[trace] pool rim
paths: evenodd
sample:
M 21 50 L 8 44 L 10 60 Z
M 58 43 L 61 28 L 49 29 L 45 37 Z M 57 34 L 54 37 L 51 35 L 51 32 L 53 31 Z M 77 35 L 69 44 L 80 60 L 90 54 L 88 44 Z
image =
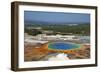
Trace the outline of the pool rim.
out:
M 75 44 L 80 46 L 78 47 L 80 48 L 74 48 L 73 50 L 73 48 L 65 50 L 57 49 L 50 48 L 48 47 L 49 50 L 60 51 L 66 51 L 77 50 L 81 48 L 82 47 L 84 46 L 82 44 L 78 44 L 70 42 L 66 42 L 69 43 Z M 49 45 L 51 42 L 48 43 L 48 44 Z M 54 42 L 56 42 L 55 40 Z

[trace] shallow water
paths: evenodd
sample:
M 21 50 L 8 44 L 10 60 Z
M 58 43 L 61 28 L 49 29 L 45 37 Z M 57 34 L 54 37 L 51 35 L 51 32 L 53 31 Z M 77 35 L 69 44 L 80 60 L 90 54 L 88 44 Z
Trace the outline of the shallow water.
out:
M 90 43 L 90 36 L 80 36 L 78 37 L 82 43 Z

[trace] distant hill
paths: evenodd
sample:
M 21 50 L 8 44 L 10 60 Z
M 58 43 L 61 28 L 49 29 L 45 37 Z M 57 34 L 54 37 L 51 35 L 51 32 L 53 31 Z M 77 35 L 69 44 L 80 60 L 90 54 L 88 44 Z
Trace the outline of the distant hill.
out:
M 39 25 L 66 25 L 73 26 L 81 24 L 91 24 L 89 23 L 79 22 L 71 23 L 73 22 L 62 23 L 54 22 L 56 23 L 49 22 L 45 22 L 41 21 L 37 22 L 39 21 L 25 21 L 25 23 L 24 21 L 25 25 L 34 25 L 32 24 L 36 25 L 34 24 Z

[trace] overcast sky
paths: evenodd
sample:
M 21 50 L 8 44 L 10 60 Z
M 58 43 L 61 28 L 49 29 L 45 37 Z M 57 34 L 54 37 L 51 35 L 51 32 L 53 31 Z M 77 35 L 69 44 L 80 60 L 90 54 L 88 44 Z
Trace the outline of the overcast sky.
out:
M 90 21 L 90 14 L 76 13 L 70 13 L 56 12 L 46 12 L 40 11 L 42 12 L 38 11 L 24 11 L 24 18 L 25 22 L 29 22 L 29 21 L 37 23 L 35 22 L 43 22 L 47 23 L 45 22 L 50 23 L 89 23 Z

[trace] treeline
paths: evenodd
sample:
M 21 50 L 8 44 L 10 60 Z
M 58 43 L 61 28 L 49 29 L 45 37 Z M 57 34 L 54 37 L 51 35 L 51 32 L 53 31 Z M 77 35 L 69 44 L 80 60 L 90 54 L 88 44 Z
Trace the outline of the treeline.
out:
M 60 32 L 61 34 L 65 33 L 69 33 L 81 35 L 90 35 L 90 25 L 88 24 L 82 24 L 70 26 L 68 25 L 38 25 L 32 24 L 34 25 L 28 25 L 24 27 L 40 27 L 44 30 L 48 30 L 49 32 L 49 30 L 54 32 L 55 33 Z M 30 33 L 34 33 L 32 31 L 28 31 L 29 34 Z M 27 32 L 26 30 L 28 29 L 25 29 L 25 32 Z M 40 31 L 39 32 L 40 34 Z

